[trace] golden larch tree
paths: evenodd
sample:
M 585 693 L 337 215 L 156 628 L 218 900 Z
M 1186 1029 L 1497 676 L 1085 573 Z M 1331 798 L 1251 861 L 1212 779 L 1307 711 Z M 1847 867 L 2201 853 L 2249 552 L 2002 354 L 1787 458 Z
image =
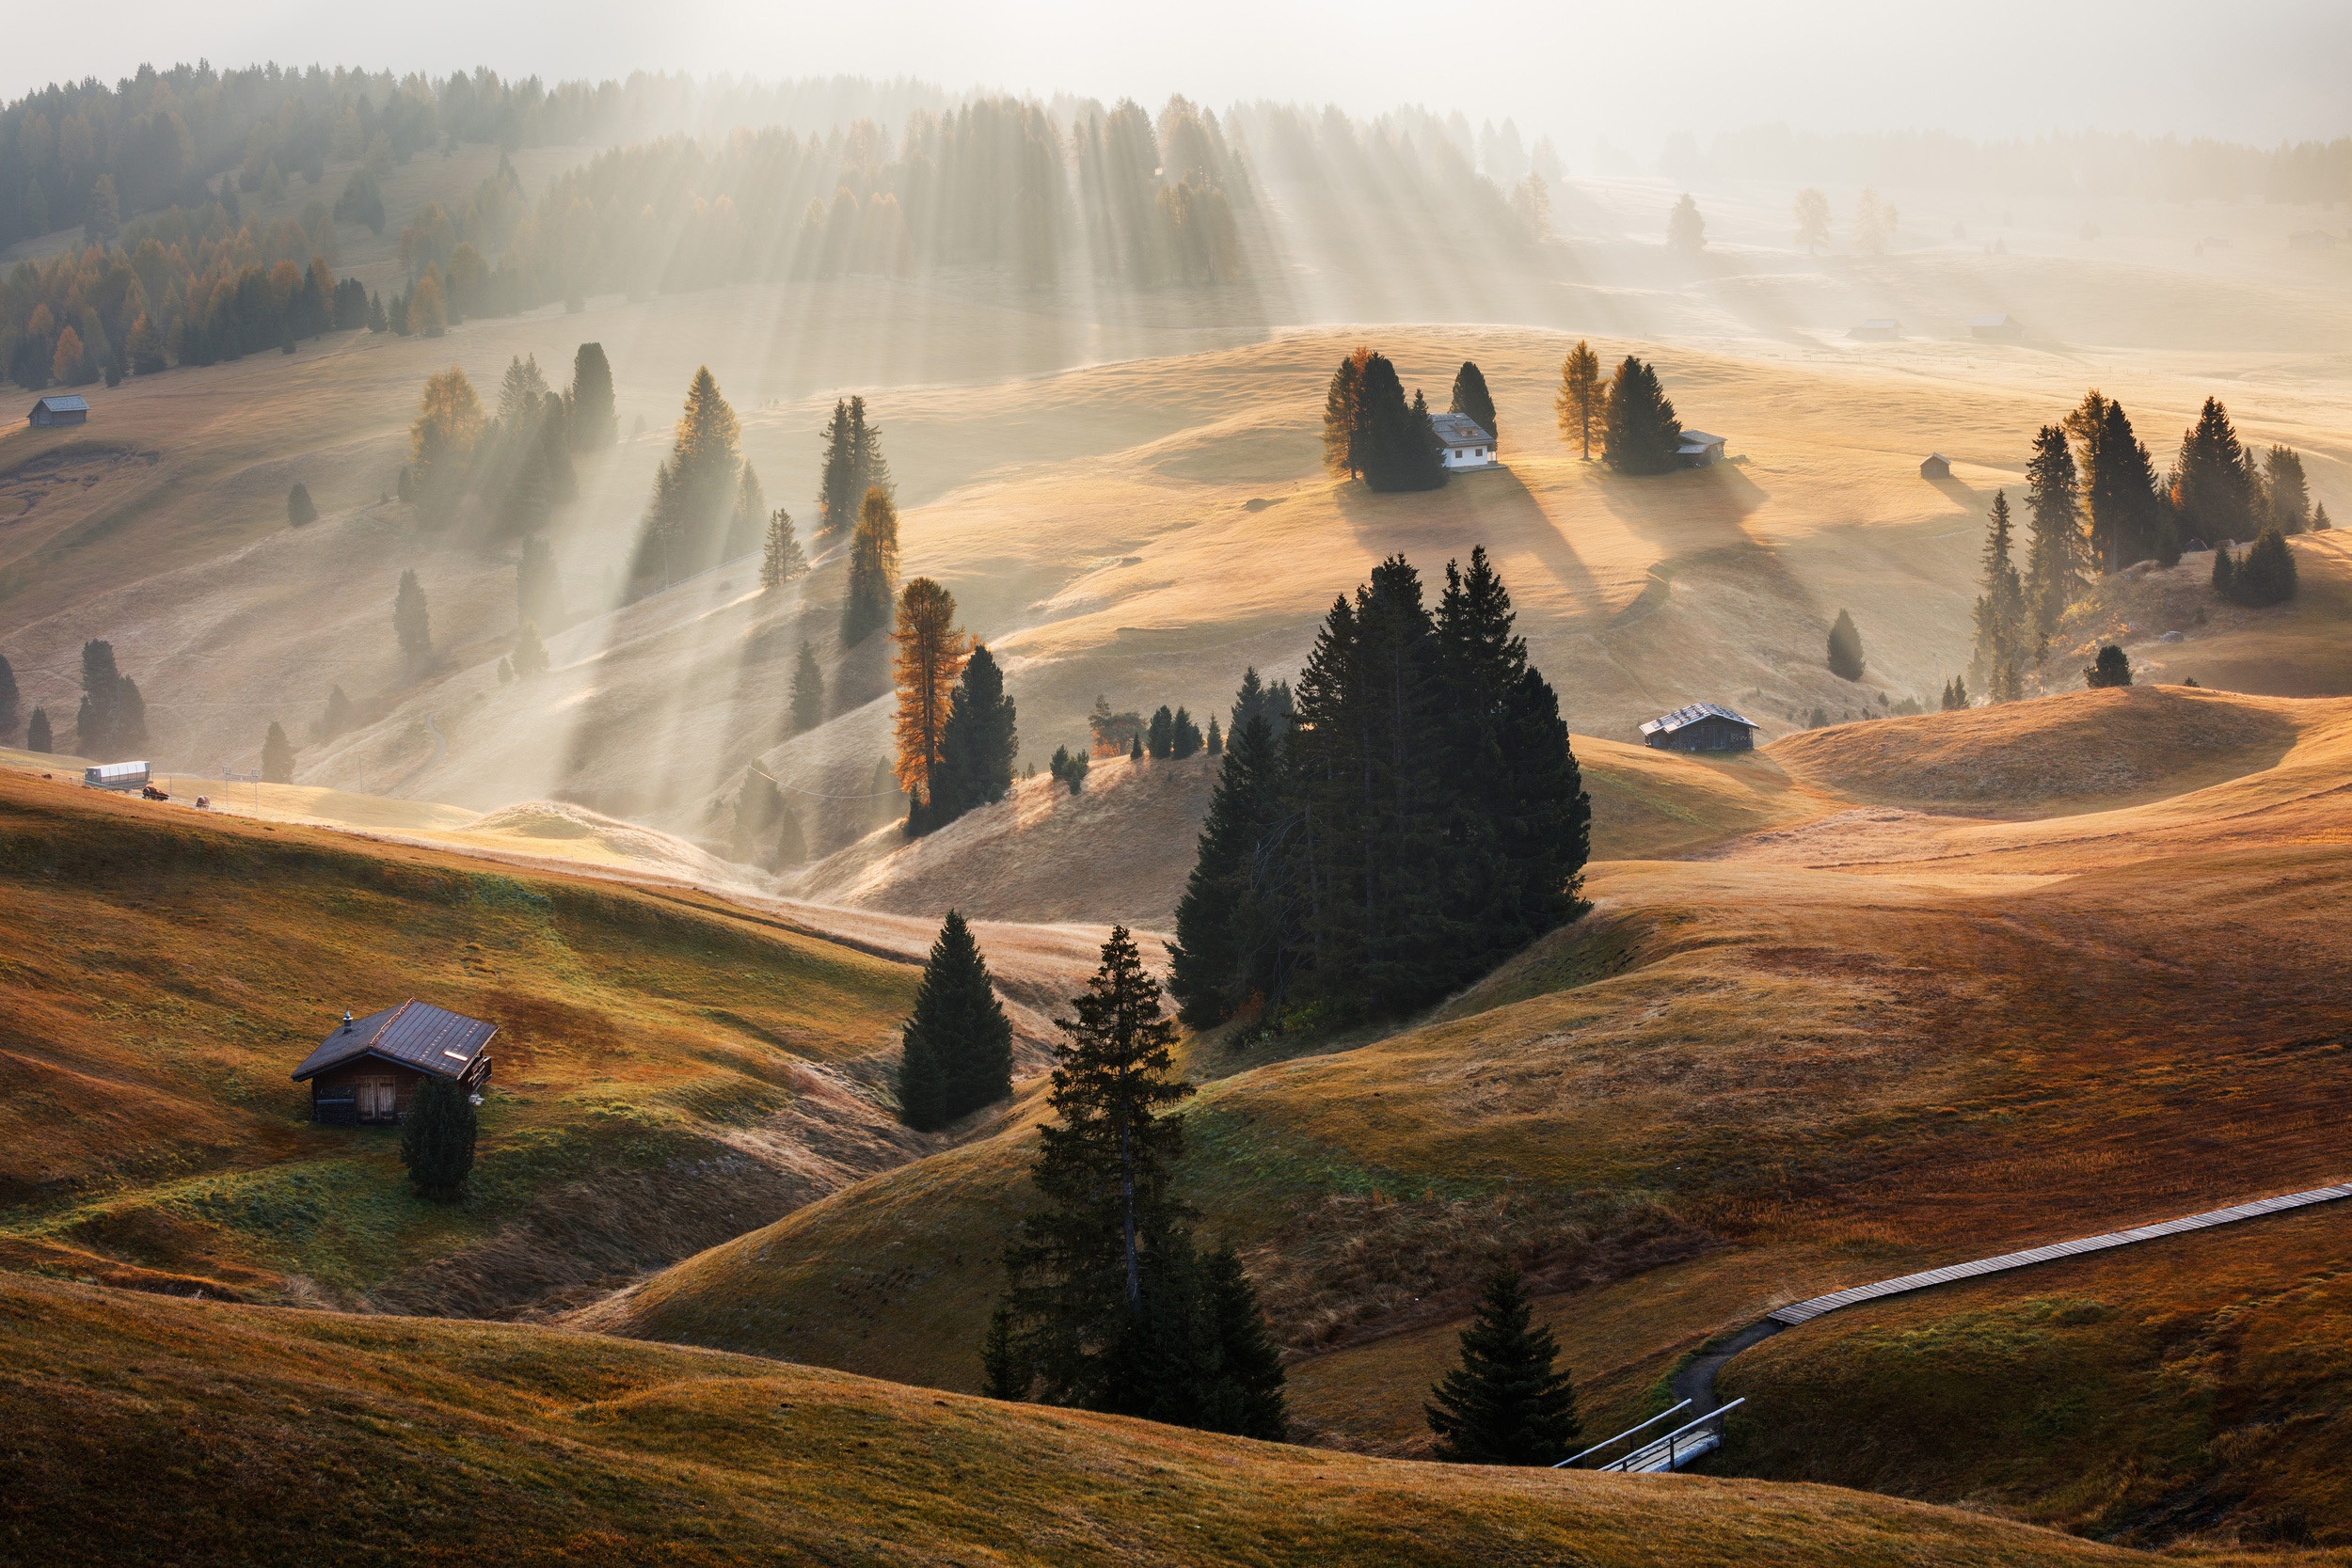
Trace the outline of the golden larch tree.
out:
M 1588 461 L 1591 455 L 1591 435 L 1603 408 L 1599 359 L 1587 341 L 1581 340 L 1564 361 L 1561 387 L 1555 398 L 1555 410 L 1563 442 L 1581 445 L 1582 457 Z
M 942 740 L 952 706 L 954 689 L 968 657 L 970 640 L 954 626 L 956 606 L 952 595 L 933 579 L 920 578 L 908 581 L 899 598 L 893 640 L 897 645 L 895 672 L 898 697 L 896 777 L 901 788 L 917 803 L 928 803 L 930 772 L 940 760 Z
M 427 504 L 437 505 L 449 500 L 464 479 L 485 428 L 485 410 L 465 371 L 453 364 L 426 381 L 418 415 L 412 423 L 410 450 L 417 496 Z

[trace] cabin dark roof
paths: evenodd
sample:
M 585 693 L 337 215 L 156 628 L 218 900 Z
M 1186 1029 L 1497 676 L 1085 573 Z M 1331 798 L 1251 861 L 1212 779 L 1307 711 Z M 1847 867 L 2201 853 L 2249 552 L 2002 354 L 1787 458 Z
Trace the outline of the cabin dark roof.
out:
M 296 1081 L 307 1079 L 362 1054 L 372 1053 L 440 1077 L 457 1078 L 467 1070 L 495 1033 L 496 1026 L 410 999 L 403 1005 L 341 1024 L 291 1075 Z
M 1492 445 L 1493 436 L 1470 417 L 1459 412 L 1431 413 L 1428 417 L 1433 430 L 1440 440 L 1449 445 Z
M 35 409 L 45 407 L 53 412 L 87 412 L 89 405 L 82 396 L 71 394 L 50 394 L 37 399 Z
M 1641 733 L 1645 735 L 1661 732 L 1671 733 L 1709 718 L 1725 720 L 1754 729 L 1761 727 L 1726 707 L 1711 703 L 1699 703 L 1677 709 L 1646 722 L 1641 726 Z

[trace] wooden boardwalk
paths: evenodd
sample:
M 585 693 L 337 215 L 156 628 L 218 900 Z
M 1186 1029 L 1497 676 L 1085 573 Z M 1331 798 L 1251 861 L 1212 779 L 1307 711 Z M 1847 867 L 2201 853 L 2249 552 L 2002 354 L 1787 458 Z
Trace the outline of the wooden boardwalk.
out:
M 1963 1279 L 1991 1275 L 2345 1198 L 2352 1198 L 2352 1182 L 2272 1197 L 2170 1221 L 2065 1242 L 1893 1278 L 1813 1298 L 1770 1313 L 1765 1321 L 1791 1327 L 1843 1307 Z

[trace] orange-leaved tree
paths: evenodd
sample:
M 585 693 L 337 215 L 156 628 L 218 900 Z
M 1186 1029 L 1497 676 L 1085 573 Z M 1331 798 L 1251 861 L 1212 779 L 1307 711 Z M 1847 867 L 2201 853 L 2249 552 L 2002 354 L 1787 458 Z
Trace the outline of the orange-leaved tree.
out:
M 969 639 L 954 626 L 955 604 L 952 594 L 932 579 L 920 578 L 908 581 L 900 596 L 893 639 L 897 645 L 895 671 L 898 698 L 896 778 L 918 815 L 930 800 L 931 774 L 940 760 L 942 741 L 952 705 L 954 689 L 968 657 Z
M 447 506 L 462 487 L 485 424 L 484 408 L 472 385 L 462 368 L 454 365 L 428 378 L 410 434 L 410 457 L 415 493 L 421 504 L 432 511 Z

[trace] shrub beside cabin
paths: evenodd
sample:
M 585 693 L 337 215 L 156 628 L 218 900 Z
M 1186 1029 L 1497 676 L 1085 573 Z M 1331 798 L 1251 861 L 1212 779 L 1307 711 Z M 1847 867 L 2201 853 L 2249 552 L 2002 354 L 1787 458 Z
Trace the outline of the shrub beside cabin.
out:
M 355 1021 L 346 1013 L 343 1022 L 291 1074 L 294 1081 L 310 1081 L 313 1122 L 332 1125 L 397 1124 L 412 1104 L 417 1085 L 428 1074 L 448 1079 L 475 1093 L 486 1086 L 492 1065 L 486 1047 L 497 1029 L 491 1024 L 413 1000 Z

